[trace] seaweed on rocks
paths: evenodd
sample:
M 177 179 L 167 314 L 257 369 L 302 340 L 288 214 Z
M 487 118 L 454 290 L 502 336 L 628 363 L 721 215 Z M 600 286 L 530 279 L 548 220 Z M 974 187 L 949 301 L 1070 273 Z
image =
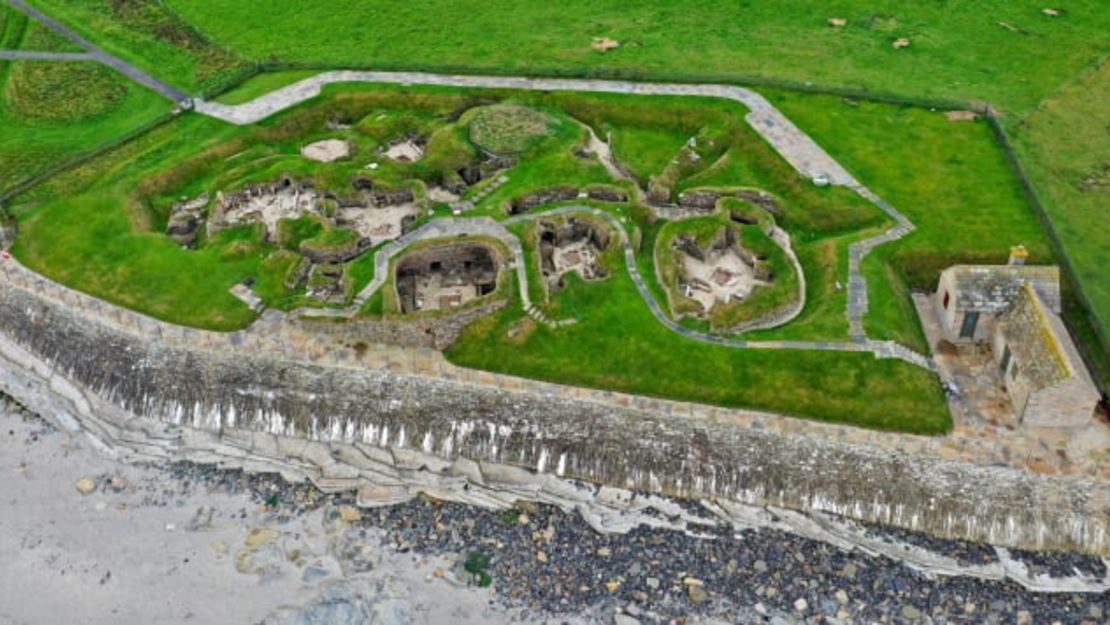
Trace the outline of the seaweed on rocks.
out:
M 869 534 L 889 543 L 905 543 L 939 555 L 955 559 L 960 566 L 985 565 L 998 563 L 999 559 L 995 550 L 991 545 L 935 537 L 927 534 L 905 530 L 899 528 L 869 523 L 860 523 Z
M 1056 578 L 1071 577 L 1077 574 L 1090 576 L 1101 579 L 1107 577 L 1108 571 L 1105 561 L 1100 557 L 1076 553 L 1060 552 L 1038 552 L 1014 549 L 1009 549 L 1009 553 L 1012 558 L 1025 564 L 1033 575 L 1045 575 Z

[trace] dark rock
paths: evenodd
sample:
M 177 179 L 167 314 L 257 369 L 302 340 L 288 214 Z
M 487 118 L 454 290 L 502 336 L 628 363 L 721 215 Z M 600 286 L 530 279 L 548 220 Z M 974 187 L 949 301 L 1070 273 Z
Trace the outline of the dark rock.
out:
M 543 189 L 513 200 L 509 204 L 509 214 L 521 214 L 543 205 L 572 200 L 578 198 L 578 189 L 570 186 L 557 186 Z

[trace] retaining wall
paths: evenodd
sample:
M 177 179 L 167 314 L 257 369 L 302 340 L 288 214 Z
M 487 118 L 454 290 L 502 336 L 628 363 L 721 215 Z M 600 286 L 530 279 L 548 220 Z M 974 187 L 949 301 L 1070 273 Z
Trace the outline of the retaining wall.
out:
M 505 297 L 482 305 L 468 307 L 455 311 L 418 313 L 383 319 L 362 318 L 335 320 L 321 320 L 301 319 L 294 322 L 313 333 L 330 335 L 339 343 L 356 350 L 364 348 L 369 344 L 385 344 L 413 348 L 430 348 L 442 351 L 453 344 L 464 329 L 476 319 L 495 313 L 507 304 Z
M 526 391 L 514 391 L 374 369 L 319 365 L 263 357 L 255 353 L 169 347 L 103 323 L 15 285 L 0 285 L 0 390 L 35 410 L 65 413 L 91 431 L 104 430 L 106 421 L 128 424 L 127 442 L 135 449 L 156 448 L 166 436 L 240 439 L 267 436 L 324 443 L 324 461 L 342 446 L 389 450 L 395 456 L 411 451 L 427 458 L 504 465 L 633 490 L 804 510 L 816 510 L 948 536 L 1027 548 L 1056 548 L 1110 554 L 1110 494 L 1105 483 L 1082 477 L 1050 478 L 1007 468 L 977 466 L 737 426 L 728 419 L 659 414 Z M 247 464 L 254 460 L 249 450 L 228 456 Z M 213 459 L 212 451 L 197 460 Z

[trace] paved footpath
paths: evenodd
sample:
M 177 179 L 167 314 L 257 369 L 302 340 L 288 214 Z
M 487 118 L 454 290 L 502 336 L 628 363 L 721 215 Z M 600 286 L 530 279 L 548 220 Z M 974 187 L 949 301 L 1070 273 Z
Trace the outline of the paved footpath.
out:
M 28 50 L 0 50 L 0 59 L 5 60 L 36 60 L 59 61 L 90 61 L 95 60 L 91 54 L 85 53 L 61 52 L 40 51 Z

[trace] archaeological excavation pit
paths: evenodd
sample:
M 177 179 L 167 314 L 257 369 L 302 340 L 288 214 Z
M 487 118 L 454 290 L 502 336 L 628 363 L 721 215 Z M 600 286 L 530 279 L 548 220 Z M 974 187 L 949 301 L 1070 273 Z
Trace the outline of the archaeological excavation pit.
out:
M 359 178 L 354 181 L 352 190 L 345 192 L 330 192 L 317 190 L 310 180 L 296 181 L 286 175 L 276 182 L 250 185 L 240 190 L 231 192 L 217 191 L 211 217 L 206 221 L 209 234 L 225 229 L 255 224 L 263 224 L 266 240 L 276 240 L 279 222 L 312 215 L 338 228 L 349 228 L 357 232 L 360 237 L 376 244 L 398 238 L 412 226 L 421 211 L 421 205 L 411 188 L 379 189 L 367 178 Z M 180 203 L 171 210 L 171 219 L 166 232 L 187 247 L 195 241 L 194 231 L 204 223 L 203 208 L 207 202 L 206 194 L 194 200 Z
M 565 286 L 564 276 L 576 272 L 583 280 L 596 280 L 608 276 L 607 270 L 600 261 L 602 253 L 610 246 L 610 231 L 604 226 L 591 221 L 575 217 L 570 217 L 564 220 L 540 221 L 537 225 L 537 235 L 539 247 L 541 270 L 549 290 L 558 290 Z
M 741 245 L 738 231 L 733 228 L 725 228 L 707 247 L 700 247 L 693 235 L 681 235 L 674 240 L 679 273 L 678 286 L 681 295 L 697 303 L 703 315 L 708 314 L 716 305 L 727 305 L 743 301 L 757 288 L 769 286 L 774 278 L 773 273 L 764 261 Z
M 339 139 L 327 139 L 308 144 L 302 148 L 301 153 L 307 159 L 319 162 L 329 163 L 350 156 L 351 152 L 351 146 L 347 141 Z
M 286 175 L 274 183 L 254 184 L 234 192 L 217 191 L 211 218 L 208 223 L 209 234 L 220 230 L 258 223 L 264 224 L 266 239 L 274 240 L 278 222 L 284 219 L 297 219 L 305 214 L 320 214 L 319 196 L 310 181 L 296 181 Z
M 439 244 L 407 254 L 396 265 L 396 289 L 401 312 L 408 313 L 435 310 L 452 310 L 496 291 L 502 260 L 501 255 L 490 245 L 476 241 Z
M 393 142 L 383 149 L 384 156 L 394 161 L 402 163 L 409 163 L 419 161 L 424 157 L 425 151 L 425 144 L 424 140 L 408 139 Z

